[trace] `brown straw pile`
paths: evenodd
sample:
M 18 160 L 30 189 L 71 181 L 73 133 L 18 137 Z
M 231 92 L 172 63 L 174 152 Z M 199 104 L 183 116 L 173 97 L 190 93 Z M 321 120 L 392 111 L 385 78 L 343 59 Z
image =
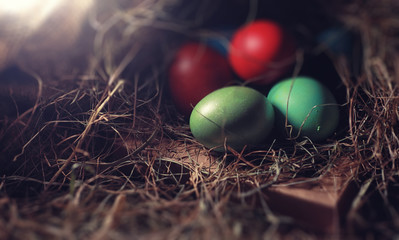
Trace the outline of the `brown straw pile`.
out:
M 0 239 L 265 239 L 286 238 L 311 239 L 329 237 L 298 225 L 293 219 L 273 212 L 265 202 L 263 191 L 273 185 L 297 178 L 311 178 L 315 180 L 334 171 L 344 175 L 353 174 L 360 189 L 347 215 L 341 230 L 336 236 L 340 238 L 392 238 L 399 227 L 399 188 L 398 184 L 399 134 L 399 93 L 397 83 L 399 79 L 399 5 L 396 0 L 338 1 L 330 4 L 312 0 L 303 5 L 286 1 L 277 4 L 266 1 L 223 1 L 143 0 L 139 1 L 116 1 L 112 4 L 100 1 L 89 11 L 73 50 L 49 53 L 52 57 L 68 56 L 57 61 L 49 60 L 45 52 L 41 51 L 42 57 L 16 58 L 16 64 L 4 68 L 1 74 L 0 104 L 2 112 L 0 122 Z M 331 62 L 338 73 L 337 78 L 343 92 L 342 107 L 343 115 L 339 131 L 325 143 L 313 143 L 308 140 L 282 142 L 270 140 L 270 145 L 249 152 L 216 154 L 206 149 L 192 137 L 186 120 L 178 113 L 168 95 L 167 74 L 169 64 L 175 49 L 187 39 L 199 39 L 213 24 L 240 23 L 256 18 L 269 16 L 280 21 L 300 36 L 303 49 L 298 49 L 298 55 L 305 67 L 307 61 L 303 54 L 317 48 L 310 40 L 323 27 L 335 21 L 345 26 L 356 34 L 356 53 L 353 59 L 332 56 Z

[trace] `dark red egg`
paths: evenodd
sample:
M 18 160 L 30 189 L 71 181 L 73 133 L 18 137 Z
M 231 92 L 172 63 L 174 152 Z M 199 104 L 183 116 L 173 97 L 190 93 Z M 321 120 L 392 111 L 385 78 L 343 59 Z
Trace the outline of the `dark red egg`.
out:
M 222 87 L 226 86 L 231 82 L 233 78 L 231 69 L 226 58 L 215 50 L 203 44 L 193 42 L 184 45 L 178 50 L 169 70 L 169 86 L 170 92 L 178 110 L 188 117 L 195 105 L 204 97 L 211 92 Z
M 233 36 L 229 53 L 229 61 L 233 69 L 238 76 L 244 80 L 255 84 L 262 85 L 270 84 L 286 73 L 292 67 L 295 60 L 295 44 L 293 38 L 278 24 L 274 22 L 265 20 L 257 20 L 240 28 Z

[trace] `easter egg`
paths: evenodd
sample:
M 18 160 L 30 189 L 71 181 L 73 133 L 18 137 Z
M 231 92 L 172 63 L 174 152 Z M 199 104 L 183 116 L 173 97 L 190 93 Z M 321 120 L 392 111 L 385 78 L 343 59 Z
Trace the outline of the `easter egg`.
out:
M 295 44 L 293 38 L 286 32 L 275 22 L 264 20 L 257 20 L 239 29 L 233 36 L 231 42 L 231 47 L 229 53 L 229 61 L 233 69 L 238 76 L 244 80 L 259 85 L 266 85 L 276 80 L 287 72 L 293 65 L 295 58 Z
M 221 54 L 226 57 L 228 53 L 229 48 L 231 39 L 236 29 L 232 28 L 216 28 L 210 30 L 209 33 L 204 36 L 204 43 L 217 51 Z
M 304 137 L 307 137 L 314 141 L 320 141 L 325 139 L 331 135 L 335 130 L 338 124 L 339 118 L 339 109 L 333 94 L 323 85 L 315 79 L 307 77 L 297 77 L 280 81 L 272 87 L 267 97 L 274 107 L 276 115 L 276 127 L 287 133 L 289 137 L 295 137 L 299 134 Z M 284 125 L 287 121 L 287 126 Z
M 178 110 L 188 117 L 194 106 L 204 97 L 211 92 L 217 89 L 228 85 L 232 80 L 232 73 L 226 58 L 208 46 L 198 43 L 186 43 L 178 50 L 169 70 L 169 88 L 171 96 Z
M 237 151 L 241 151 L 246 145 L 251 146 L 259 144 L 266 140 L 274 124 L 274 111 L 272 106 L 265 96 L 259 92 L 251 88 L 242 86 L 229 86 L 217 90 L 204 97 L 195 107 L 191 114 L 189 123 L 192 134 L 202 144 L 209 148 L 215 148 L 216 151 L 224 151 L 224 145 L 225 143 Z
M 321 32 L 317 37 L 317 41 L 320 45 L 323 48 L 328 51 L 338 55 L 343 55 L 350 56 L 353 46 L 353 37 L 350 31 L 344 28 L 340 27 L 332 27 Z

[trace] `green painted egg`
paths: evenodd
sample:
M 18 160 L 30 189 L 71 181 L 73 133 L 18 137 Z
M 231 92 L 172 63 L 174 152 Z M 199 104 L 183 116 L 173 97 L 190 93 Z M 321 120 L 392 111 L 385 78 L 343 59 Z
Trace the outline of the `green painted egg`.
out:
M 238 151 L 242 150 L 245 145 L 251 146 L 259 144 L 266 140 L 274 124 L 274 111 L 272 106 L 265 96 L 259 92 L 251 88 L 242 86 L 229 86 L 213 91 L 202 99 L 194 108 L 190 117 L 190 128 L 193 135 L 199 142 L 209 148 L 213 148 L 217 151 L 225 151 L 224 143 Z
M 276 117 L 276 127 L 281 129 L 291 137 L 296 137 L 299 133 L 302 137 L 306 136 L 315 141 L 320 141 L 325 139 L 331 135 L 335 130 L 339 121 L 339 109 L 333 94 L 323 85 L 315 79 L 307 77 L 297 77 L 283 80 L 274 85 L 270 91 L 267 98 L 271 102 L 275 109 Z M 287 126 L 285 124 L 287 120 Z

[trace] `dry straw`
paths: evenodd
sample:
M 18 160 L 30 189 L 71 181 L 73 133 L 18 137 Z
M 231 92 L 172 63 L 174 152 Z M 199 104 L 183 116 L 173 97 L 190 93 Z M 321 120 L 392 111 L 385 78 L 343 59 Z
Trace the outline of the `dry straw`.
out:
M 89 26 L 95 29 L 87 56 L 88 62 L 73 62 L 80 66 L 85 66 L 85 71 L 70 75 L 36 71 L 23 68 L 34 84 L 30 96 L 35 102 L 30 108 L 11 117 L 2 115 L 0 134 L 1 154 L 0 239 L 129 239 L 133 238 L 158 239 L 250 239 L 286 237 L 315 238 L 321 236 L 298 226 L 291 218 L 278 215 L 268 207 L 263 190 L 290 180 L 307 178 L 314 181 L 333 173 L 353 176 L 361 188 L 350 210 L 341 234 L 354 237 L 382 235 L 389 238 L 399 226 L 398 208 L 394 204 L 398 199 L 398 124 L 399 36 L 399 7 L 394 0 L 354 1 L 344 4 L 330 4 L 319 10 L 337 19 L 360 36 L 362 56 L 355 71 L 351 59 L 334 58 L 333 62 L 346 89 L 346 101 L 341 108 L 347 112 L 340 133 L 325 143 L 318 144 L 306 139 L 286 142 L 274 141 L 253 151 L 236 152 L 232 150 L 224 154 L 216 154 L 206 149 L 191 136 L 186 120 L 178 114 L 168 96 L 166 81 L 168 64 L 176 47 L 186 37 L 198 37 L 198 29 L 223 4 L 219 1 L 196 1 L 184 4 L 180 0 L 135 1 L 130 5 L 122 1 L 107 7 L 109 11 L 101 15 L 99 7 L 89 14 Z M 259 5 L 258 1 L 250 1 L 248 19 L 252 19 Z M 372 204 L 383 208 L 376 210 Z

